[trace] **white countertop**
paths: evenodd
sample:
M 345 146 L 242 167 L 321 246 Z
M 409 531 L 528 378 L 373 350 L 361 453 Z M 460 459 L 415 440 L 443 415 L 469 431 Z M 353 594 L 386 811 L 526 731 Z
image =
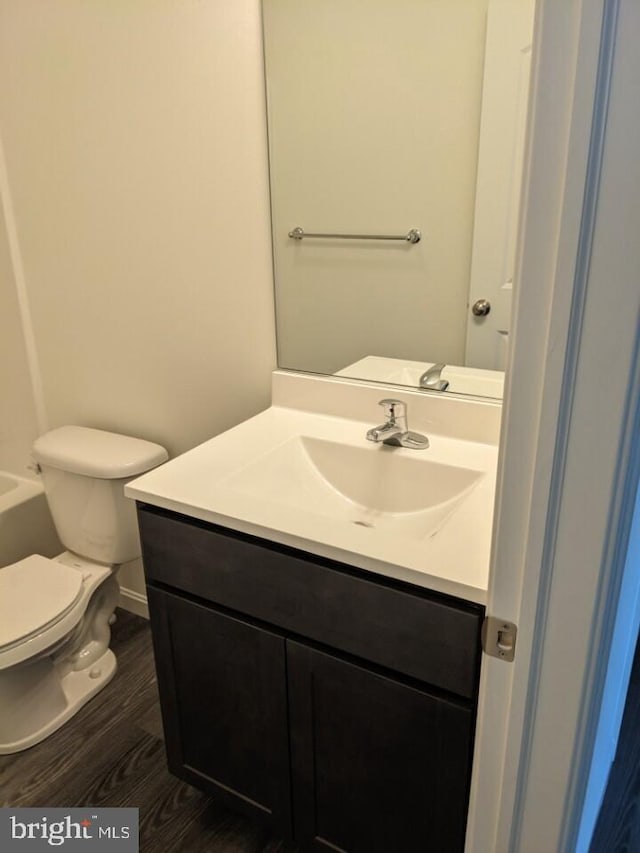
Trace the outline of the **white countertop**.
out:
M 275 406 L 127 484 L 124 494 L 139 501 L 299 549 L 380 574 L 478 603 L 486 603 L 497 456 L 496 444 L 452 438 L 429 431 L 430 449 L 423 451 L 384 447 L 366 441 L 362 421 Z M 369 527 L 328 514 L 310 491 L 307 495 L 304 483 L 291 484 L 296 471 L 285 472 L 280 483 L 266 493 L 242 487 L 242 469 L 260 471 L 260 461 L 275 458 L 274 451 L 303 436 L 318 442 L 333 442 L 372 452 L 387 452 L 411 460 L 411 470 L 421 473 L 422 462 L 459 466 L 479 472 L 474 484 L 455 505 L 455 511 L 441 513 L 436 527 L 425 534 L 400 535 L 393 527 Z M 419 411 L 410 429 L 421 430 Z M 291 487 L 299 488 L 299 501 L 292 500 Z M 372 412 L 372 426 L 378 412 Z

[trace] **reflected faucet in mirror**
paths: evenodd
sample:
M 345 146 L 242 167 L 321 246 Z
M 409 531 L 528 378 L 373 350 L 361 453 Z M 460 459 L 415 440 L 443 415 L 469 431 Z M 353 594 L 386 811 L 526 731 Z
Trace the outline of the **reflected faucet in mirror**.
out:
M 441 379 L 441 372 L 445 367 L 445 363 L 437 363 L 428 368 L 420 377 L 419 382 L 419 386 L 426 389 L 438 391 L 445 391 L 449 386 L 449 381 Z

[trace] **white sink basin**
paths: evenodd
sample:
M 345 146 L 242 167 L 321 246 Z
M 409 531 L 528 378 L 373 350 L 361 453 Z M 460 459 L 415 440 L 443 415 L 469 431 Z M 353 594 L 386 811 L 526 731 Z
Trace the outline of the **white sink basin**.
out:
M 296 510 L 307 508 L 311 511 L 334 519 L 372 529 L 386 529 L 399 535 L 421 538 L 432 535 L 482 477 L 482 471 L 435 462 L 426 455 L 429 451 L 408 451 L 402 456 L 396 448 L 364 442 L 358 446 L 306 436 L 298 436 L 286 442 L 225 479 L 223 485 L 252 497 L 288 506 Z

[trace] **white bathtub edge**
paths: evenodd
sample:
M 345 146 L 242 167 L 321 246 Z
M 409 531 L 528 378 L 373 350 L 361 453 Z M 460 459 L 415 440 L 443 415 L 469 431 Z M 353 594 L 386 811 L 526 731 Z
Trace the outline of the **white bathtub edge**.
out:
M 26 478 L 4 470 L 0 472 L 0 476 L 12 481 L 15 483 L 15 487 L 0 496 L 0 513 L 8 510 L 13 507 L 22 504 L 45 491 L 40 481 Z

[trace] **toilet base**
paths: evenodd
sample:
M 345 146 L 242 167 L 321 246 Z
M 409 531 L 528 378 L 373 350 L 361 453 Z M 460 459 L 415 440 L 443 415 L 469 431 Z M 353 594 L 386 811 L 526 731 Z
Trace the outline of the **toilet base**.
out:
M 109 649 L 86 669 L 68 671 L 62 676 L 58 666 L 45 657 L 33 662 L 32 666 L 40 668 L 36 680 L 26 673 L 27 666 L 22 671 L 27 678 L 12 678 L 13 670 L 0 671 L 0 690 L 9 701 L 9 708 L 14 708 L 20 719 L 6 719 L 11 710 L 0 710 L 0 754 L 11 754 L 27 749 L 43 740 L 57 730 L 75 714 L 112 679 L 116 672 L 117 664 L 114 653 Z M 11 742 L 3 738 L 2 729 L 20 734 Z

